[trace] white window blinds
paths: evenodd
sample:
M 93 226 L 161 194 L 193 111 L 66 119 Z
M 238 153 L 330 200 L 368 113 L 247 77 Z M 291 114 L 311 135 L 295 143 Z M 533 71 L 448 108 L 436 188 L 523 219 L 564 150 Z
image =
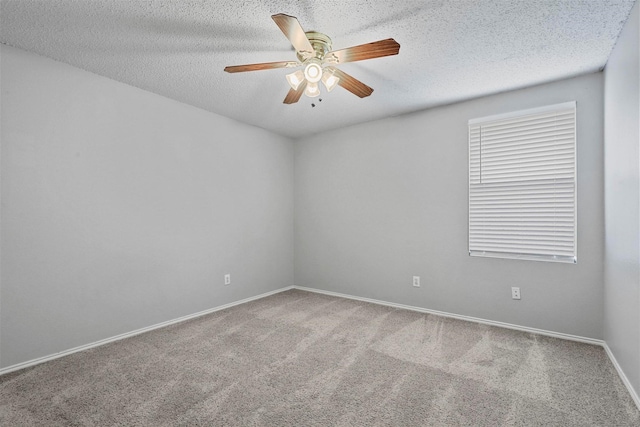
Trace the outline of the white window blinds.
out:
M 469 120 L 469 255 L 567 262 L 576 263 L 576 102 L 561 104 L 497 116 Z

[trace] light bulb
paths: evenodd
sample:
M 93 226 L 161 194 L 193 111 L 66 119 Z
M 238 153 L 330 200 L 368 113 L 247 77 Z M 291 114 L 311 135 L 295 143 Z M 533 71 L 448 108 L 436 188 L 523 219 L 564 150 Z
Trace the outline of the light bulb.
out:
M 313 82 L 308 82 L 305 89 L 305 95 L 312 98 L 320 95 L 320 91 L 318 86 L 317 83 Z
M 304 73 L 300 70 L 298 70 L 293 73 L 285 75 L 288 82 L 293 90 L 297 90 L 302 82 L 303 82 L 305 78 Z
M 306 66 L 304 70 L 304 75 L 307 81 L 313 83 L 317 83 L 322 77 L 322 69 L 320 65 L 317 60 L 311 60 Z
M 325 67 L 322 77 L 322 81 L 326 88 L 328 92 L 332 91 L 337 85 L 340 79 L 334 75 L 335 70 L 329 67 L 327 67 L 326 69 Z

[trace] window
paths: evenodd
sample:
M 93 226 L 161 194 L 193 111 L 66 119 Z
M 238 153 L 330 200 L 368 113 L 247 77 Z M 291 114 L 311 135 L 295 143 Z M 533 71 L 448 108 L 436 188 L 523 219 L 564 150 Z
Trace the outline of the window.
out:
M 469 255 L 481 256 L 576 263 L 576 102 L 569 102 L 561 104 L 501 115 L 469 120 Z

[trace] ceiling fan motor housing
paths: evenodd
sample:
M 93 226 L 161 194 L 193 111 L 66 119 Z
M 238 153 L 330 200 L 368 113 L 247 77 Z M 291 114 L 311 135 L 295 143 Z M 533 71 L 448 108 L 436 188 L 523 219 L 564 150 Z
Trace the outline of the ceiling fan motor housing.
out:
M 315 56 L 313 57 L 321 61 L 323 60 L 326 53 L 331 51 L 332 47 L 332 42 L 330 38 L 325 34 L 313 31 L 309 31 L 305 33 L 307 37 L 315 52 Z M 300 61 L 304 63 L 304 62 L 310 58 L 304 58 L 298 51 L 297 56 Z

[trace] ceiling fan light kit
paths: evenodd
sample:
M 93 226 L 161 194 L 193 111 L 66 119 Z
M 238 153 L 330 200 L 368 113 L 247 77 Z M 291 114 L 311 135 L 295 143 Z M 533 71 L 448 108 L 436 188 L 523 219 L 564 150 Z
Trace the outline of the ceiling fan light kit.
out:
M 282 68 L 305 67 L 285 76 L 291 89 L 283 101 L 286 105 L 298 102 L 303 93 L 307 96 L 313 98 L 320 95 L 320 87 L 317 82 L 322 82 L 329 93 L 338 85 L 361 98 L 371 95 L 373 89 L 346 73 L 333 66 L 339 64 L 399 54 L 400 45 L 392 38 L 352 47 L 332 52 L 332 41 L 327 35 L 313 31 L 305 32 L 295 17 L 284 14 L 275 14 L 272 18 L 292 44 L 296 51 L 298 61 L 287 61 L 231 66 L 225 67 L 225 71 L 230 73 Z
M 322 75 L 322 68 L 318 60 L 308 60 L 304 70 L 304 75 L 308 82 L 317 83 L 321 79 Z

